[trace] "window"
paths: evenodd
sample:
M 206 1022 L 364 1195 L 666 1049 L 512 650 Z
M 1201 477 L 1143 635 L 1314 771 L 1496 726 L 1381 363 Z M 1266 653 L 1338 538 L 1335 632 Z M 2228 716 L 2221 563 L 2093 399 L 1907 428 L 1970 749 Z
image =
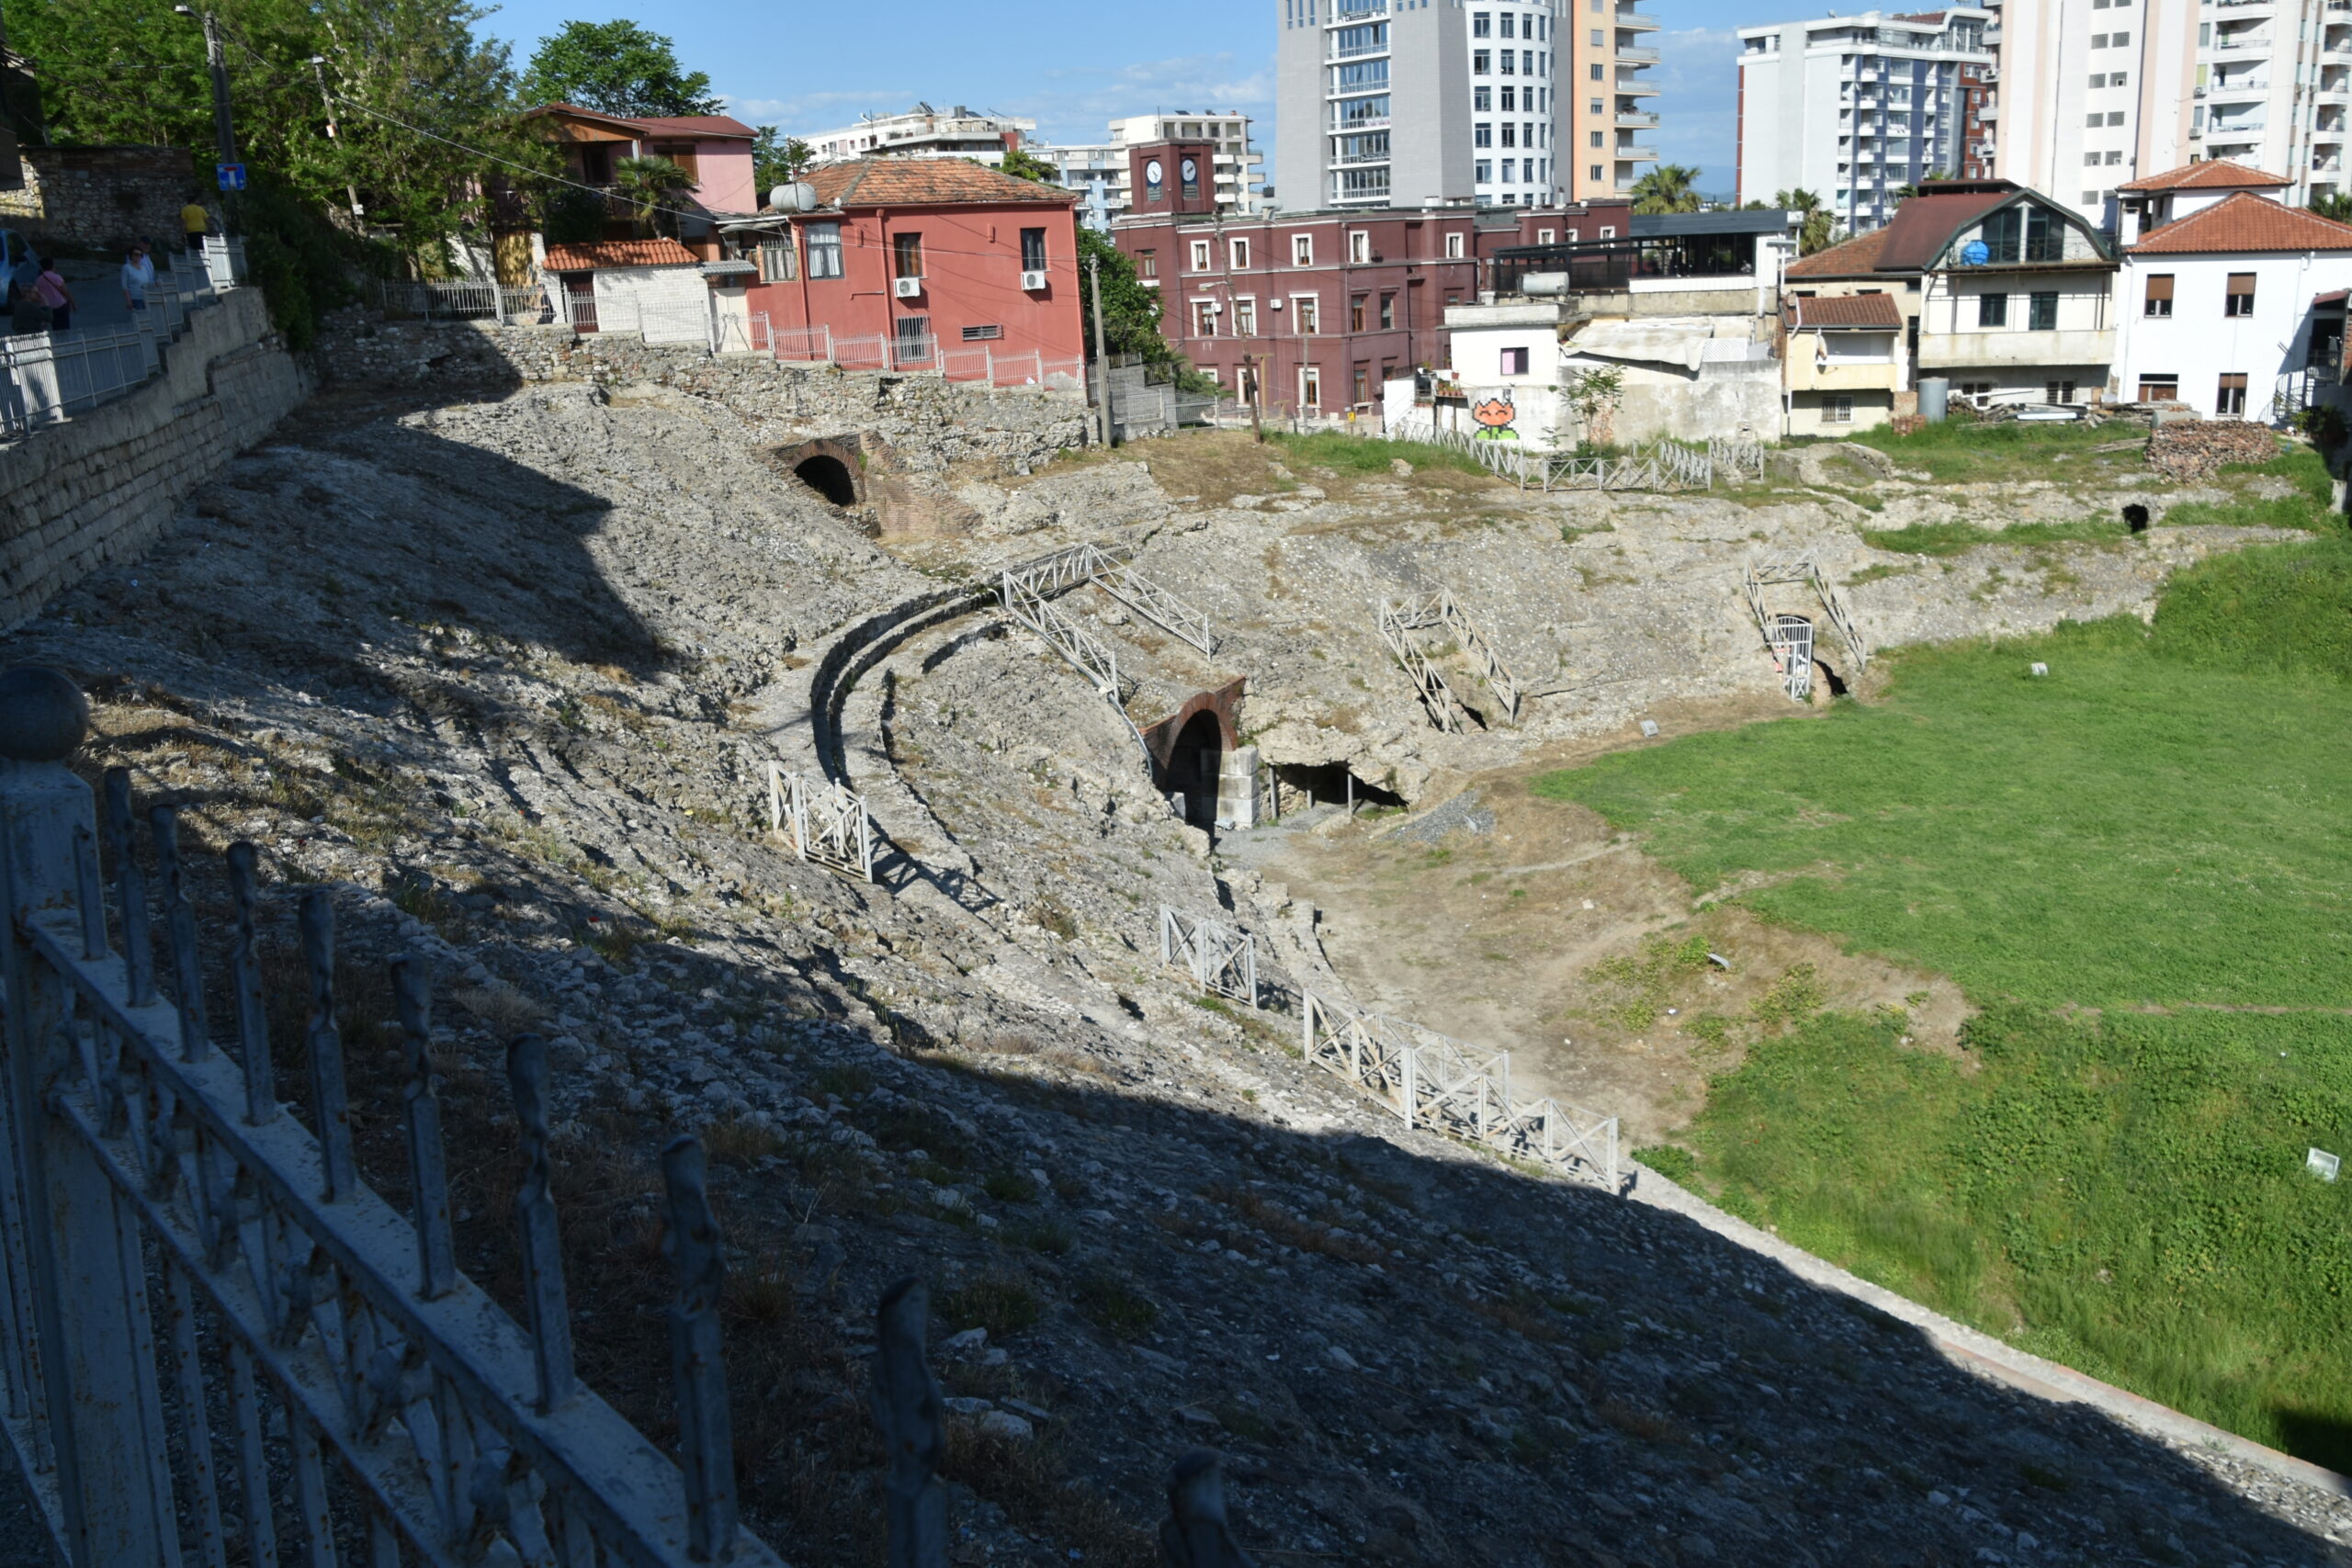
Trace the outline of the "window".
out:
M 1363 295 L 1351 296 L 1349 313 L 1349 331 L 1352 333 L 1361 333 L 1365 330 L 1367 297 Z
M 1490 160 L 1481 159 L 1474 161 L 1474 178 L 1476 184 L 1491 184 L 1493 165 Z
M 2045 401 L 2053 404 L 2070 404 L 2075 400 L 2076 383 L 2071 380 L 2052 380 L 2045 383 Z
M 2179 389 L 2177 376 L 2174 374 L 2146 373 L 2140 378 L 2138 389 L 2138 400 L 2143 403 L 2178 400 Z
M 1550 228 L 1542 228 L 1537 231 L 1536 239 L 1538 245 L 1551 245 L 1556 243 L 1556 230 Z
M 807 227 L 808 273 L 810 279 L 838 279 L 843 276 L 841 233 L 839 222 L 810 223 Z
M 1232 270 L 1244 271 L 1249 269 L 1250 263 L 1250 243 L 1247 238 L 1236 237 L 1228 240 L 1230 266 Z
M 1451 261 L 1464 258 L 1465 252 L 1465 236 L 1458 231 L 1447 233 L 1444 238 L 1444 256 Z
M 1292 236 L 1293 265 L 1299 266 L 1312 265 L 1314 259 L 1314 244 L 1312 235 L 1302 233 Z
M 1493 144 L 1493 128 L 1491 123 L 1482 121 L 1474 124 L 1474 146 L 1480 148 L 1490 148 Z
M 1492 51 L 1486 50 L 1475 50 L 1472 58 L 1472 67 L 1474 74 L 1483 75 L 1490 73 Z
M 1307 411 L 1318 411 L 1320 407 L 1320 382 L 1319 368 L 1313 367 L 1301 367 L 1299 373 L 1299 400 L 1301 407 Z
M 1474 111 L 1478 112 L 1490 112 L 1493 106 L 1493 89 L 1486 85 L 1474 87 Z
M 1350 262 L 1359 265 L 1368 264 L 1373 258 L 1369 232 L 1364 231 L 1350 231 Z
M 1359 364 L 1352 368 L 1353 401 L 1360 405 L 1369 403 L 1369 382 L 1370 373 L 1368 365 Z
M 1507 184 L 1517 183 L 1517 161 L 1513 159 L 1503 159 L 1501 163 L 1501 182 Z
M 2143 314 L 2150 318 L 2169 318 L 2173 312 L 2175 275 L 2151 275 L 2146 280 Z
M 2002 327 L 2007 324 L 2008 296 L 2005 294 L 1988 293 L 1978 295 L 1978 308 L 1977 323 L 1979 327 Z
M 1319 333 L 1319 295 L 1295 296 L 1294 302 L 1295 328 L 1300 336 L 1312 336 Z
M 2098 167 L 2101 163 L 2101 154 L 2096 152 L 2085 153 L 2084 163 L 2086 167 Z
M 1852 423 L 1854 400 L 1851 395 L 1831 395 L 1825 400 L 1823 415 L 1824 423 L 1835 424 L 1848 424 Z
M 1195 335 L 1202 337 L 1213 337 L 1216 335 L 1216 322 L 1217 306 L 1214 300 L 1201 299 L 1194 302 L 1194 315 Z
M 1193 241 L 1191 246 L 1191 268 L 1196 272 L 1204 272 L 1212 269 L 1212 248 L 1209 241 Z
M 2109 127 L 2120 127 L 2124 122 L 2124 116 L 2122 111 L 2118 110 L 2108 112 L 2105 118 L 2106 124 Z
M 1605 144 L 1603 131 L 1594 130 L 1589 133 L 1589 146 L 1595 150 L 1602 149 Z
M 2224 313 L 2226 317 L 2251 317 L 2255 312 L 2256 275 L 2248 273 L 2228 275 Z
M 2102 33 L 2093 35 L 2090 39 L 2089 47 L 2095 50 L 2108 48 L 2109 40 L 2109 35 Z
M 1518 88 L 1510 85 L 1505 85 L 1500 89 L 1500 109 L 1506 112 L 1514 111 L 1519 106 Z
M 1616 237 L 1616 231 L 1613 225 L 1602 225 L 1599 231 L 1599 238 L 1605 241 Z
M 2102 73 L 2095 73 L 2090 76 L 2088 84 L 2090 88 L 2095 90 L 2104 88 L 2107 84 L 2107 77 Z
M 1499 15 L 1499 36 L 1507 39 L 1517 36 L 1516 29 L 1517 13 L 1506 11 Z
M 2056 331 L 2059 297 L 2057 291 L 2038 291 L 2029 295 L 2029 331 Z
M 1501 126 L 1501 144 L 1506 147 L 1514 147 L 1518 145 L 1517 128 L 1513 123 L 1506 121 Z
M 962 341 L 968 343 L 1001 340 L 1003 334 L 1001 325 L 965 326 L 961 332 Z
M 2086 117 L 2086 126 L 2090 128 L 2098 128 L 2104 124 L 2104 117 L 2102 113 L 2093 112 Z
M 1500 74 L 1515 74 L 1518 51 L 1501 51 L 1499 54 L 1499 65 Z
M 2112 34 L 2112 46 L 2119 48 L 2127 47 L 2130 43 L 2132 35 L 2127 30 Z
M 1490 13 L 1479 12 L 1472 14 L 1472 35 L 1476 38 L 1488 38 L 1492 36 L 1492 18 Z
M 2105 162 L 2109 165 L 2120 165 L 2123 161 L 2123 152 L 2120 150 L 2110 150 L 2106 154 Z
M 1530 350 L 1524 347 L 1505 347 L 1499 353 L 1499 372 L 1503 377 L 1528 375 Z
M 796 257 L 794 249 L 788 239 L 767 239 L 760 243 L 758 260 L 761 281 L 769 283 L 794 280 L 796 276 Z
M 1595 82 L 1601 82 L 1605 80 L 1602 64 L 1595 63 L 1589 66 L 1589 79 Z
M 1235 335 L 1244 337 L 1256 336 L 1257 302 L 1254 297 L 1241 297 L 1234 301 Z
M 1136 253 L 1137 276 L 1142 278 L 1155 278 L 1159 276 L 1156 249 L 1143 249 Z
M 920 233 L 902 233 L 892 237 L 894 276 L 901 279 L 910 278 L 919 279 L 924 276 L 922 241 Z
M 1589 178 L 1594 181 L 1600 181 L 1603 177 L 1603 172 L 1602 165 L 1591 164 L 1589 167 Z
M 1393 330 L 1395 326 L 1395 303 L 1396 296 L 1392 293 L 1384 293 L 1380 296 L 1379 311 L 1380 327 L 1384 330 Z
M 2122 87 L 2128 85 L 2128 73 L 2117 72 L 2109 74 L 2109 81 L 2110 85 L 2116 87 Z
M 931 320 L 928 316 L 902 316 L 896 321 L 896 355 L 898 362 L 903 364 L 909 361 L 926 362 L 932 357 Z

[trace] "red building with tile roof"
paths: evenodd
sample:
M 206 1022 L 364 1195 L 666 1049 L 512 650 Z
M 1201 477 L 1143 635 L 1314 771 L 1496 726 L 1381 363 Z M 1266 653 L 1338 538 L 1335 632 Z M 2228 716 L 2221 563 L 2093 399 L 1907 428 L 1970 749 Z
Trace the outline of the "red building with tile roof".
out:
M 759 267 L 747 301 L 754 319 L 764 316 L 781 357 L 831 360 L 850 367 L 944 371 L 956 378 L 989 378 L 1005 385 L 1061 379 L 1082 386 L 1086 342 L 1080 315 L 1073 192 L 1035 184 L 960 159 L 869 158 L 830 165 L 807 174 L 819 203 L 815 210 L 728 225 L 730 243 Z
M 631 157 L 660 157 L 678 164 L 696 184 L 691 196 L 682 199 L 682 209 L 691 215 L 678 222 L 683 240 L 716 254 L 714 222 L 723 217 L 758 212 L 763 198 L 755 187 L 752 151 L 757 133 L 752 127 L 729 116 L 631 118 L 558 104 L 537 107 L 523 117 L 535 132 L 563 148 L 570 178 L 609 194 L 614 189 L 616 164 Z M 606 212 L 605 239 L 626 239 L 637 232 L 630 212 L 616 201 Z

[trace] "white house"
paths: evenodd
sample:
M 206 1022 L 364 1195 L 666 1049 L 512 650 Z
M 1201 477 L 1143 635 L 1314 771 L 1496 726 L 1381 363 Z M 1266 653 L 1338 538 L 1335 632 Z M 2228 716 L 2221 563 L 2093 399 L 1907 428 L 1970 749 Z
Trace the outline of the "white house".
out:
M 2120 395 L 2143 401 L 2175 400 L 2190 404 L 2202 417 L 2278 421 L 2316 401 L 2341 405 L 2346 291 L 2352 290 L 2352 228 L 2278 200 L 2288 182 L 2265 175 L 2223 187 L 2190 185 L 2199 165 L 2146 182 L 2149 219 L 2139 240 L 2125 250 L 2120 292 L 2123 325 L 2118 379 Z
M 648 344 L 698 344 L 722 350 L 752 347 L 746 286 L 757 274 L 756 265 L 741 261 L 705 262 L 674 239 L 656 238 L 548 245 L 543 268 L 551 296 L 565 319 L 582 331 L 639 333 Z

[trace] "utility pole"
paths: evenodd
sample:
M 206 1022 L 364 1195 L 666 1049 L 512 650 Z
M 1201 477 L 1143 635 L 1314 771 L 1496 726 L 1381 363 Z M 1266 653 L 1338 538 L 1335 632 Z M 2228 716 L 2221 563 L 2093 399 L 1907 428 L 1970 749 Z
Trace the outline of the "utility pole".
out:
M 238 161 L 230 106 L 229 84 L 224 50 L 215 15 L 209 7 L 201 16 L 213 96 L 216 141 L 219 162 L 232 165 Z
M 1271 355 L 1261 355 L 1244 359 L 1243 366 L 1248 367 L 1250 408 L 1254 439 L 1257 444 L 1263 445 L 1266 439 L 1262 421 L 1264 372 Z
M 1112 391 L 1105 344 L 1099 254 L 1090 254 L 1089 265 L 1091 288 L 1092 325 L 1099 390 L 1097 408 L 1100 443 L 1107 447 L 1115 445 Z
M 313 56 L 310 60 L 322 97 L 325 114 L 325 127 L 328 139 L 339 143 L 339 134 L 331 96 L 323 78 L 324 57 Z M 354 185 L 347 182 L 346 187 L 355 230 L 359 226 L 364 211 Z

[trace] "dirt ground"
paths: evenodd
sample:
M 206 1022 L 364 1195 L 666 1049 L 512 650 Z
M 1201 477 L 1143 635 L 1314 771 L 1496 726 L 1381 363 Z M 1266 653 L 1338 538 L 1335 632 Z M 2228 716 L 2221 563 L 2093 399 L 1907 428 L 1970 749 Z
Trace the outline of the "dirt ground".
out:
M 1550 1096 L 1618 1116 L 1629 1147 L 1658 1142 L 1701 1109 L 1710 1077 L 1736 1066 L 1761 1029 L 1751 1010 L 1801 965 L 1811 965 L 1820 1005 L 1849 1010 L 1904 1010 L 1915 1047 L 1952 1051 L 1969 1008 L 1950 979 L 1842 949 L 1830 938 L 1767 924 L 1740 908 L 1713 903 L 1585 807 L 1533 796 L 1532 779 L 1631 746 L 1660 744 L 1675 735 L 1767 720 L 1805 722 L 1809 715 L 1773 697 L 1658 705 L 1659 740 L 1616 737 L 1550 748 L 1521 765 L 1460 780 L 1428 795 L 1426 811 L 1464 795 L 1494 818 L 1488 831 L 1460 828 L 1433 840 L 1414 830 L 1420 817 L 1366 821 L 1334 831 L 1264 834 L 1251 858 L 1266 876 L 1318 908 L 1324 949 L 1363 1003 L 1477 1044 L 1511 1051 L 1514 1094 Z M 1645 941 L 1661 936 L 1679 944 L 1697 934 L 1724 961 L 1625 978 L 1598 972 L 1615 959 L 1641 969 Z

